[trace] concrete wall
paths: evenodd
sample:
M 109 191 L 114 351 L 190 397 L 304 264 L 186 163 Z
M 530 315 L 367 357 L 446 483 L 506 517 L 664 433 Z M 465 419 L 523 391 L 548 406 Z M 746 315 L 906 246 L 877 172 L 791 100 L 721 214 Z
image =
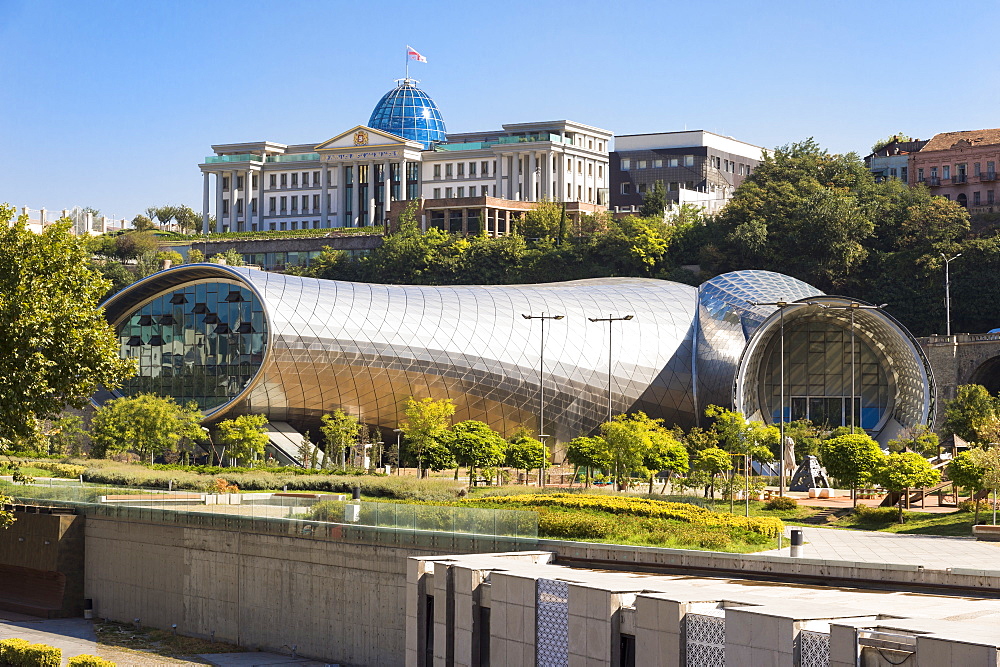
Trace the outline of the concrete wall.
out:
M 403 665 L 405 652 L 406 558 L 434 551 L 367 545 L 142 522 L 87 515 L 86 597 L 94 599 L 95 616 L 126 622 L 140 617 L 142 624 L 166 629 L 176 622 L 180 633 L 207 637 L 214 631 L 217 639 L 245 646 L 275 649 L 296 644 L 300 655 L 319 657 L 347 664 Z

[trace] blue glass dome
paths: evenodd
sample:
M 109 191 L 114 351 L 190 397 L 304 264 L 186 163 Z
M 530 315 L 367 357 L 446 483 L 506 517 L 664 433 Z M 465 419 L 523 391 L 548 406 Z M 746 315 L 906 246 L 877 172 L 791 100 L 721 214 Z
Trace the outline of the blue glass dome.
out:
M 403 78 L 394 89 L 385 94 L 373 110 L 368 126 L 372 128 L 386 131 L 405 138 L 423 143 L 425 148 L 430 148 L 432 142 L 442 142 L 446 140 L 446 128 L 437 105 L 426 93 L 415 86 L 413 80 Z

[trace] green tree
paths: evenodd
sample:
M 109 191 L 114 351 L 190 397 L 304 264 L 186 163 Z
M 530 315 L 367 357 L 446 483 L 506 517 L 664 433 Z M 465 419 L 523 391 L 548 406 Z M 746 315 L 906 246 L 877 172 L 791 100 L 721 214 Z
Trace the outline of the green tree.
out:
M 904 500 L 908 506 L 909 489 L 928 487 L 933 485 L 940 481 L 941 476 L 939 472 L 933 469 L 928 461 L 922 456 L 915 452 L 896 452 L 885 455 L 871 476 L 875 482 L 890 491 L 902 494 L 899 504 L 899 522 L 903 524 L 904 518 L 903 510 Z
M 125 262 L 131 260 L 136 260 L 142 256 L 155 254 L 159 248 L 159 242 L 154 234 L 147 231 L 128 231 L 114 237 L 114 249 L 115 255 L 120 261 Z
M 142 214 L 138 214 L 130 221 L 135 232 L 146 232 L 155 229 L 155 225 L 150 217 Z
M 898 133 L 877 141 L 872 145 L 870 153 L 874 153 L 880 150 L 886 146 L 894 142 L 908 142 L 913 140 L 910 136 L 902 132 L 898 132 Z
M 650 431 L 650 446 L 643 458 L 642 464 L 649 476 L 649 493 L 653 493 L 653 484 L 656 473 L 667 470 L 669 474 L 686 474 L 690 469 L 688 452 L 684 445 L 677 441 L 672 433 L 661 427 Z M 665 480 L 662 491 L 666 488 L 667 480 Z
M 226 447 L 226 451 L 231 458 L 251 462 L 251 466 L 258 457 L 263 456 L 269 440 L 265 427 L 268 420 L 266 415 L 260 414 L 249 414 L 218 422 L 217 427 L 220 442 Z
M 159 223 L 161 228 L 166 228 L 170 221 L 174 219 L 178 212 L 178 208 L 170 205 L 165 205 L 163 206 L 146 208 L 146 215 L 151 219 L 156 219 Z
M 454 402 L 450 399 L 437 400 L 430 398 L 418 399 L 411 397 L 406 400 L 404 411 L 406 420 L 399 426 L 405 436 L 408 450 L 417 461 L 419 474 L 425 477 L 427 469 L 438 471 L 453 467 L 450 463 L 446 465 L 452 458 L 447 447 L 441 443 L 450 424 L 456 408 Z
M 529 435 L 527 431 L 520 430 L 512 436 L 508 442 L 505 461 L 506 465 L 525 472 L 525 484 L 527 484 L 529 471 L 535 469 L 543 469 L 549 467 L 549 453 L 545 444 Z
M 709 447 L 698 452 L 693 467 L 695 471 L 700 471 L 708 476 L 708 486 L 706 489 L 706 496 L 709 495 L 713 498 L 715 497 L 715 480 L 718 475 L 724 472 L 732 470 L 732 465 L 730 453 L 718 447 Z
M 609 471 L 619 491 L 626 489 L 633 473 L 645 473 L 643 462 L 652 446 L 650 420 L 643 412 L 634 415 L 619 415 L 612 420 L 601 425 L 601 435 L 606 444 L 610 461 Z
M 455 424 L 447 433 L 445 443 L 450 449 L 457 464 L 455 476 L 457 480 L 459 467 L 464 466 L 468 468 L 470 484 L 473 483 L 476 469 L 497 467 L 503 463 L 508 441 L 482 421 L 468 420 Z
M 953 484 L 967 491 L 974 503 L 975 509 L 974 524 L 978 524 L 980 504 L 976 498 L 977 494 L 984 489 L 984 482 L 985 468 L 975 461 L 976 457 L 972 454 L 970 449 L 956 455 L 947 465 L 948 476 Z M 956 488 L 956 496 L 958 492 Z
M 639 212 L 639 217 L 662 219 L 667 206 L 667 193 L 665 185 L 662 181 L 656 181 L 643 195 L 642 202 Z
M 761 462 L 774 460 L 776 456 L 780 456 L 779 448 L 780 442 L 780 430 L 776 427 L 757 421 L 747 421 L 743 415 L 738 412 L 711 405 L 705 411 L 706 416 L 715 419 L 711 429 L 717 433 L 719 442 L 729 453 L 740 454 L 749 459 Z M 744 470 L 745 474 L 750 474 L 750 470 Z
M 187 259 L 186 263 L 190 264 L 201 263 L 205 262 L 205 256 L 203 252 L 197 249 L 191 248 L 188 252 Z
M 40 420 L 55 419 L 66 405 L 82 409 L 99 387 L 113 389 L 134 372 L 134 362 L 120 359 L 118 340 L 98 304 L 110 285 L 89 267 L 89 254 L 85 240 L 72 236 L 68 221 L 50 225 L 39 235 L 28 230 L 26 215 L 14 222 L 14 208 L 4 205 L 0 209 L 0 322 L 0 450 L 6 443 L 38 437 Z
M 181 230 L 187 233 L 195 232 L 202 223 L 202 216 L 187 205 L 177 206 L 174 212 L 174 218 Z
M 234 248 L 229 248 L 224 252 L 213 255 L 209 261 L 212 263 L 221 264 L 225 264 L 231 266 L 244 266 L 243 256 Z
M 170 261 L 172 266 L 177 266 L 184 263 L 184 257 L 178 252 L 171 250 L 165 250 L 157 253 L 155 257 L 156 261 L 161 264 L 166 261 Z
M 990 422 L 995 421 L 998 415 L 998 402 L 983 385 L 971 384 L 957 387 L 956 397 L 945 404 L 945 418 L 943 426 L 944 432 L 949 435 L 954 434 L 969 442 L 981 442 L 984 429 L 989 426 Z
M 968 450 L 972 461 L 982 469 L 982 487 L 992 493 L 993 499 L 992 505 L 993 511 L 992 523 L 996 526 L 997 510 L 997 493 L 1000 488 L 1000 447 L 992 447 L 988 449 L 976 448 Z
M 939 453 L 940 445 L 938 436 L 925 424 L 919 424 L 902 430 L 895 438 L 888 441 L 887 446 L 890 452 L 914 451 L 923 456 L 932 456 Z
M 345 412 L 340 407 L 331 414 L 324 414 L 321 418 L 322 424 L 320 429 L 326 444 L 322 468 L 329 468 L 331 456 L 340 468 L 346 468 L 346 451 L 357 442 L 361 427 L 358 418 Z
M 71 414 L 65 414 L 52 422 L 47 434 L 49 443 L 49 453 L 66 456 L 80 456 L 83 451 L 83 447 L 87 434 L 83 427 L 83 419 L 77 415 Z
M 863 432 L 838 436 L 823 441 L 820 448 L 821 460 L 830 475 L 851 487 L 853 507 L 857 504 L 857 488 L 862 484 L 868 482 L 885 457 L 877 442 Z
M 611 462 L 606 442 L 598 436 L 589 437 L 581 436 L 570 440 L 567 444 L 566 459 L 577 468 L 585 467 L 585 486 L 589 488 L 594 468 L 607 470 L 610 468 Z
M 194 404 L 183 406 L 177 404 L 172 397 L 162 397 L 149 394 L 139 394 L 132 397 L 124 397 L 112 400 L 96 409 L 91 424 L 91 455 L 97 458 L 104 458 L 113 453 L 132 451 L 152 461 L 155 456 L 177 451 L 183 439 L 194 440 L 202 437 L 198 423 L 202 415 Z
M 533 209 L 526 211 L 516 225 L 517 230 L 525 239 L 547 238 L 556 239 L 560 237 L 560 229 L 564 214 L 562 207 L 559 203 L 547 200 L 539 201 Z

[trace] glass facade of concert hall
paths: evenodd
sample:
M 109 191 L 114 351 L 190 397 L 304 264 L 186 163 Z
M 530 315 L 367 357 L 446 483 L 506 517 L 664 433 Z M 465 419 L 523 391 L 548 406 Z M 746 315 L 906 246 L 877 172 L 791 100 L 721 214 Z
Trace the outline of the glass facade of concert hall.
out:
M 934 382 L 925 359 L 910 335 L 884 311 L 829 295 L 788 276 L 761 270 L 720 275 L 697 288 L 667 281 L 632 278 L 604 278 L 552 284 L 488 286 L 405 286 L 327 281 L 219 265 L 194 264 L 159 272 L 125 289 L 106 303 L 108 316 L 119 334 L 123 356 L 139 359 L 139 374 L 114 396 L 147 391 L 198 402 L 208 420 L 244 413 L 259 413 L 312 430 L 322 414 L 340 407 L 374 426 L 392 430 L 403 420 L 402 406 L 408 397 L 450 398 L 457 404 L 456 420 L 478 419 L 507 434 L 521 424 L 537 430 L 544 386 L 544 432 L 562 442 L 595 429 L 607 416 L 609 399 L 613 412 L 639 411 L 687 427 L 697 423 L 707 404 L 733 406 L 752 417 L 769 421 L 804 418 L 832 426 L 854 422 L 878 436 L 929 420 Z M 543 351 L 541 321 L 523 315 L 563 315 L 561 320 L 547 320 Z M 588 319 L 634 315 L 631 321 L 592 322 Z

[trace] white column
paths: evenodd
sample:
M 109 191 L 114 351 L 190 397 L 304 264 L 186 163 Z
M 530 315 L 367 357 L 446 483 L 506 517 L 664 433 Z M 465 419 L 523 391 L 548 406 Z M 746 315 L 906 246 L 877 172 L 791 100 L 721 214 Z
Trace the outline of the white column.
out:
M 234 170 L 229 172 L 230 183 L 229 200 L 229 221 L 230 231 L 237 231 L 236 220 L 237 180 L 238 172 Z
M 251 202 L 253 191 L 253 183 L 252 179 L 253 173 L 249 168 L 244 175 L 244 187 L 243 191 L 244 209 L 244 226 L 243 231 L 249 231 L 251 228 Z
M 224 172 L 215 172 L 216 190 L 216 205 L 215 212 L 216 222 L 214 232 L 221 232 L 222 228 L 222 213 L 224 197 L 223 184 Z
M 374 224 L 375 214 L 376 189 L 377 187 L 375 162 L 368 162 L 368 209 L 366 225 L 370 226 Z
M 407 178 L 407 162 L 404 158 L 399 164 L 399 170 L 400 190 L 399 197 L 400 201 L 408 201 Z
M 391 191 L 391 163 L 385 162 L 383 165 L 383 222 L 388 221 L 390 206 L 392 200 Z
M 257 173 L 258 177 L 257 200 L 257 213 L 258 231 L 264 231 L 264 216 L 265 194 L 264 177 L 265 173 L 262 167 Z
M 503 160 L 502 156 L 498 155 L 496 156 L 496 166 L 494 170 L 494 176 L 496 184 L 496 197 L 500 198 L 504 198 L 502 176 L 502 168 Z
M 537 161 L 537 152 L 531 151 L 529 155 L 529 159 L 526 166 L 528 170 L 527 177 L 525 180 L 527 192 L 525 200 L 533 202 L 537 200 L 536 191 L 536 187 L 538 180 L 536 170 L 538 166 Z
M 329 207 L 328 205 L 329 193 L 329 164 L 323 163 L 321 173 L 321 228 L 328 228 Z
M 203 208 L 202 233 L 206 235 L 209 233 L 209 218 L 210 196 L 210 172 L 203 172 Z

